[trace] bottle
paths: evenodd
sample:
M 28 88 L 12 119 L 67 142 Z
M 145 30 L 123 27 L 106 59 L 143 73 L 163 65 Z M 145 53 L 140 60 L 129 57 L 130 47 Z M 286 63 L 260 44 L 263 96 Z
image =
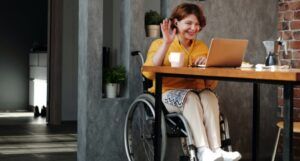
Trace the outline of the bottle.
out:
M 267 66 L 276 65 L 277 64 L 277 60 L 275 54 L 273 52 L 269 52 L 269 53 L 266 60 L 265 65 Z

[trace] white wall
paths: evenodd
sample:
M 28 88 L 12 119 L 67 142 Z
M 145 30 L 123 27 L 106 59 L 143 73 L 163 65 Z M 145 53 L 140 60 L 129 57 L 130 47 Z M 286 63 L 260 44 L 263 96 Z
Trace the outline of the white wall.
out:
M 62 100 L 61 104 L 62 108 L 62 121 L 66 121 L 77 120 L 77 72 L 78 67 L 77 63 L 78 57 L 77 52 L 78 54 L 78 43 L 77 38 L 78 40 L 78 18 L 77 13 L 78 15 L 78 2 L 73 0 L 64 0 L 63 5 L 63 31 L 62 64 Z
M 46 84 L 47 82 L 47 61 L 48 53 L 30 53 L 29 56 L 29 105 L 33 106 L 37 106 L 36 105 L 40 107 L 41 110 L 42 106 L 47 106 L 46 99 L 47 101 L 47 87 L 46 85 L 46 89 L 39 89 L 40 93 L 39 94 L 35 93 L 35 86 L 34 81 L 35 79 L 44 80 Z M 42 104 L 37 104 L 38 101 L 34 99 L 37 95 L 39 100 L 40 99 L 44 101 L 40 102 Z

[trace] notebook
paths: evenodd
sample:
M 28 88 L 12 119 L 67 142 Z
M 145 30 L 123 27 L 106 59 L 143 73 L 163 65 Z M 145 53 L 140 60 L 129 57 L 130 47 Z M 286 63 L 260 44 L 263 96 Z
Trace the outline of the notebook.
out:
M 207 61 L 205 65 L 198 65 L 198 67 L 240 67 L 244 58 L 248 43 L 248 40 L 242 39 L 232 39 L 216 38 L 212 38 L 211 42 L 207 57 Z

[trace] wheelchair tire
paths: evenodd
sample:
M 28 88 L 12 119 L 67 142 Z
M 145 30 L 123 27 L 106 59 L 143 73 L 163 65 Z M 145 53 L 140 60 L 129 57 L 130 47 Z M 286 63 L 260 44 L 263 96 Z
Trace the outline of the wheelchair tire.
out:
M 126 116 L 124 131 L 124 138 L 126 154 L 129 161 L 154 161 L 154 130 L 155 114 L 154 110 L 155 100 L 153 96 L 149 94 L 142 94 L 134 100 L 130 106 Z M 166 146 L 166 127 L 163 112 L 161 112 L 161 161 L 165 160 L 164 159 Z

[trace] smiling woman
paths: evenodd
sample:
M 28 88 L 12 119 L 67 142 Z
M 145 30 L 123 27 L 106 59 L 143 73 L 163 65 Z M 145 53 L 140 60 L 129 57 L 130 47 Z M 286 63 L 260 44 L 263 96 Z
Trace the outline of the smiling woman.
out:
M 218 82 L 205 79 L 179 78 L 164 78 L 162 84 L 162 101 L 169 113 L 182 113 L 183 116 L 187 121 L 192 132 L 194 140 L 194 145 L 197 149 L 197 157 L 199 160 L 212 161 L 220 161 L 224 159 L 226 161 L 236 161 L 241 158 L 241 154 L 238 152 L 228 152 L 221 149 L 221 141 L 219 119 L 220 112 L 219 111 L 218 99 L 213 91 Z M 183 53 L 183 66 L 185 67 L 193 65 L 198 65 L 205 64 L 207 59 L 208 49 L 204 42 L 197 40 L 197 35 L 206 25 L 206 19 L 200 6 L 192 3 L 182 3 L 174 9 L 169 19 L 165 19 L 161 24 L 161 29 L 163 37 L 164 38 L 153 41 L 148 51 L 146 62 L 143 64 L 146 66 L 173 66 L 173 52 L 179 52 Z M 155 72 L 143 72 L 144 76 L 149 79 L 155 84 Z M 149 91 L 154 94 L 154 85 Z

